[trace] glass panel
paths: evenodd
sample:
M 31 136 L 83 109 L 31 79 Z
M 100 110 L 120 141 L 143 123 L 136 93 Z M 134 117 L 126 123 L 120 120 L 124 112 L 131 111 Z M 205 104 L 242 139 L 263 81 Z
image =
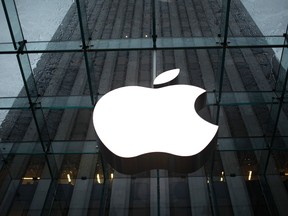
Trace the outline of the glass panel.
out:
M 219 35 L 221 39 L 222 45 L 223 43 L 227 43 L 227 39 L 229 28 L 229 20 L 231 4 L 231 0 L 224 0 L 221 2 L 222 4 L 221 10 L 219 10 L 220 26 L 220 30 Z M 225 45 L 227 44 L 223 44 Z M 225 49 L 225 46 L 224 47 Z
M 213 170 L 213 174 L 216 178 L 217 181 L 225 181 L 225 177 L 230 176 L 228 177 L 243 176 L 247 180 L 254 178 L 258 178 L 257 176 L 264 173 L 264 169 L 263 169 L 267 162 L 268 157 L 267 150 L 244 150 L 238 149 L 235 151 L 219 151 L 219 156 L 221 160 L 215 160 L 216 164 L 214 166 Z M 250 175 L 250 171 L 252 171 Z
M 219 215 L 232 215 L 233 213 L 232 205 L 231 202 L 228 189 L 227 187 L 227 183 L 223 181 L 219 181 L 215 180 L 213 183 L 214 193 L 215 191 L 215 196 L 217 204 L 216 209 L 217 207 L 217 212 L 219 212 Z
M 189 49 L 194 48 L 192 49 L 199 48 L 220 48 L 220 46 L 218 42 L 219 40 L 218 38 L 206 37 L 198 37 L 188 38 L 182 37 L 184 38 L 161 38 L 157 39 L 157 47 L 160 48 L 166 48 L 164 49 L 170 48 L 174 48 Z
M 16 53 L 15 49 L 14 48 L 13 43 L 1 43 L 0 46 L 0 52 L 1 54 Z
M 156 14 L 156 33 L 159 38 L 164 37 L 190 37 L 192 36 L 197 37 L 201 36 L 208 37 L 216 37 L 219 33 L 219 15 L 220 7 L 219 3 L 215 1 L 211 2 L 205 1 L 183 1 L 185 0 L 177 1 L 165 1 L 157 0 L 155 4 Z
M 132 178 L 131 180 L 130 199 L 129 214 L 134 215 L 149 215 L 150 213 L 150 179 L 148 178 Z
M 51 140 L 56 140 L 60 141 L 67 140 L 65 141 L 71 140 L 77 141 L 88 140 L 95 140 L 94 128 L 92 126 L 92 109 L 83 109 L 79 110 L 75 109 L 69 109 L 65 110 L 45 110 L 44 114 L 46 121 L 47 126 Z M 82 148 L 84 144 L 80 142 L 78 143 L 70 143 L 66 146 L 65 142 L 63 144 L 55 143 L 52 144 L 53 148 L 56 152 L 82 152 Z M 61 149 L 65 147 L 69 147 L 66 151 Z M 56 150 L 56 146 L 61 147 L 59 150 Z M 95 141 L 94 147 L 96 147 L 96 143 Z
M 287 126 L 286 122 L 287 122 L 288 107 L 287 104 L 283 104 L 282 106 L 282 110 L 281 108 L 280 113 L 277 125 L 278 127 L 275 129 L 277 130 L 275 135 L 278 136 L 288 136 Z
M 283 151 L 274 150 L 276 151 L 271 151 L 269 162 L 267 165 L 267 173 L 266 180 L 267 178 L 267 183 L 271 192 L 271 197 L 274 201 L 277 208 L 279 212 L 283 214 L 285 209 L 282 209 L 281 206 L 285 205 L 286 201 L 288 201 L 287 196 L 287 174 L 286 176 L 287 170 L 287 151 Z
M 278 0 L 272 4 L 270 1 L 254 1 L 244 0 L 242 1 L 231 1 L 231 8 L 229 24 L 230 29 L 229 36 L 234 37 L 242 36 L 247 37 L 254 36 L 283 36 L 286 30 L 287 24 L 287 2 L 283 0 Z M 275 53 L 275 57 L 279 60 L 281 56 L 282 49 L 274 48 L 273 49 Z M 230 42 L 230 38 L 227 40 Z M 233 37 L 231 39 L 233 42 Z
M 228 46 L 231 47 L 237 46 L 244 47 L 256 47 L 260 46 L 267 47 L 279 47 L 283 46 L 284 41 L 284 37 L 282 36 L 264 36 L 262 37 L 258 36 L 256 37 L 229 37 L 229 41 Z M 279 61 L 281 54 L 281 52 L 279 56 L 279 49 L 280 51 L 283 49 L 279 48 L 273 48 L 274 53 L 275 51 L 276 56 L 275 56 L 278 61 Z
M 157 68 L 156 66 L 157 75 L 167 70 L 178 68 L 180 69 L 180 74 L 177 81 L 181 84 L 191 84 L 200 87 L 204 88 L 208 91 L 212 91 L 216 89 L 214 84 L 215 82 L 214 76 L 217 62 L 218 55 L 217 57 L 217 50 L 213 49 L 212 50 L 200 49 L 194 50 L 169 50 L 157 51 L 156 56 Z
M 15 180 L 22 180 L 22 184 L 27 184 L 31 183 L 36 180 L 44 179 L 48 179 L 51 177 L 49 173 L 46 169 L 47 167 L 46 160 L 44 156 L 45 155 L 29 155 L 31 154 L 24 155 L 26 154 L 18 155 L 16 158 L 14 154 L 8 154 L 5 159 L 10 178 L 14 179 Z
M 222 92 L 222 98 L 221 105 L 226 106 L 234 106 L 261 105 L 266 104 L 270 107 L 271 104 L 277 102 L 276 97 L 274 92 Z M 37 100 L 41 101 L 41 105 L 42 109 L 66 109 L 87 108 L 93 109 L 94 105 L 91 104 L 91 100 L 89 95 L 83 95 L 79 96 L 75 95 L 76 96 L 70 95 L 72 96 L 51 96 L 43 97 Z M 28 101 L 26 97 L 11 97 L 5 98 L 0 98 L 1 105 L 1 109 L 28 109 L 29 105 Z M 215 106 L 216 102 L 215 101 L 215 92 L 207 92 L 207 106 Z
M 61 1 L 3 0 L 5 4 L 16 44 L 12 43 L 4 15 L 4 8 L 0 9 L 1 27 L 4 31 L 0 36 L 0 59 L 1 69 L 0 110 L 7 111 L 0 120 L 5 118 L 0 128 L 0 192 L 1 214 L 88 215 L 128 214 L 135 215 L 233 215 L 287 215 L 287 186 L 287 105 L 286 90 L 287 55 L 285 47 L 282 58 L 274 48 L 284 48 L 286 19 L 284 0 L 274 2 L 262 1 L 205 0 L 201 1 L 179 0 L 99 1 L 65 0 Z M 199 114 L 202 118 L 219 124 L 217 149 L 202 168 L 192 173 L 177 173 L 164 170 L 152 170 L 130 175 L 125 175 L 113 170 L 108 163 L 103 163 L 92 122 L 94 101 L 113 89 L 131 85 L 151 87 L 155 77 L 165 71 L 180 67 L 179 83 L 198 86 L 207 90 L 207 105 Z M 30 107 L 23 84 L 21 71 L 26 82 L 34 106 Z M 19 41 L 23 41 L 21 27 L 28 42 L 23 47 L 23 53 L 17 51 Z M 225 26 L 228 33 L 227 44 L 220 43 L 225 41 Z M 82 38 L 89 47 L 84 48 Z M 4 200 L 10 201 L 3 205 Z
M 119 52 L 113 51 L 111 52 L 100 52 L 96 53 L 94 64 L 95 72 L 96 77 L 100 77 L 99 80 L 99 94 L 102 95 L 110 91 L 110 90 L 128 85 L 136 85 L 148 87 L 151 87 L 152 83 L 151 79 L 152 73 L 152 51 L 123 51 Z
M 170 215 L 191 215 L 190 201 L 189 186 L 187 178 L 169 178 L 169 195 L 170 201 L 169 206 L 170 204 Z
M 89 96 L 57 96 L 55 97 L 42 97 L 41 100 L 41 105 L 43 109 L 69 109 L 84 108 L 88 108 L 92 109 L 95 107 L 91 104 L 91 100 Z
M 51 96 L 84 95 L 89 95 L 89 91 L 86 91 L 87 86 L 87 76 L 85 63 L 84 58 L 82 53 L 54 53 L 53 55 L 46 53 L 41 56 L 41 57 L 37 64 L 37 66 L 33 72 L 37 86 L 39 95 Z
M 212 206 L 211 201 L 209 198 L 209 182 L 206 177 L 202 170 L 195 172 L 200 174 L 200 177 L 197 177 L 194 173 L 188 176 L 188 183 L 189 189 L 188 191 L 190 195 L 190 207 L 191 209 L 192 215 L 202 215 L 200 214 L 211 215 L 212 211 L 211 206 Z M 202 177 L 201 175 L 200 173 L 202 173 Z
M 275 99 L 276 95 L 274 92 L 263 92 L 265 91 L 257 92 L 250 92 L 247 91 L 243 92 L 222 92 L 222 99 L 220 104 L 224 106 L 244 105 L 261 105 L 266 104 L 270 106 L 273 103 L 275 103 Z M 209 96 L 212 97 L 212 96 L 213 95 Z
M 20 141 L 29 141 L 34 140 L 36 141 L 37 134 L 34 122 L 32 120 L 32 114 L 30 110 L 10 110 L 5 120 L 2 124 L 1 131 L 0 136 L 1 134 L 1 141 L 3 142 L 7 142 L 11 141 L 15 142 Z M 33 132 L 32 133 L 28 135 L 27 130 L 33 130 Z
M 268 204 L 267 203 L 266 198 L 266 194 L 263 193 L 262 185 L 260 181 L 256 178 L 253 175 L 255 174 L 253 173 L 251 179 L 247 181 L 248 180 L 245 181 L 248 193 L 250 198 L 251 206 L 255 215 L 268 215 L 269 209 L 268 205 L 272 205 L 272 202 Z M 250 172 L 249 170 L 248 179 L 250 175 L 249 176 Z M 245 206 L 248 208 L 250 208 L 250 206 Z
M 241 1 L 231 1 L 231 6 L 229 24 L 230 29 L 229 30 L 229 35 L 232 36 L 258 36 L 262 35 L 261 32 L 257 26 L 253 19 L 256 14 L 256 12 L 249 14 L 248 10 L 249 11 L 254 10 L 251 8 L 247 7 L 247 1 Z M 258 6 L 262 9 L 262 4 Z M 243 6 L 242 2 L 245 4 Z M 255 11 L 255 7 L 253 7 L 254 9 Z
M 0 97 L 13 97 L 18 96 L 18 95 L 20 91 L 23 87 L 23 81 L 21 76 L 20 71 L 16 57 L 13 55 L 1 55 L 0 58 L 1 69 L 0 78 Z M 24 93 L 20 94 L 22 95 L 22 96 L 27 94 Z M 2 107 L 2 102 L 0 106 Z M 9 62 L 9 64 L 6 63 Z
M 270 161 L 269 159 L 268 172 L 270 174 L 281 175 L 283 179 L 283 180 L 287 179 L 288 174 L 287 159 L 287 152 L 288 154 L 287 148 L 283 151 L 277 151 L 279 150 L 272 151 Z M 287 142 L 287 139 L 284 140 Z
M 95 1 L 91 1 L 91 5 L 85 3 L 87 2 L 83 1 L 76 0 L 76 3 L 79 20 L 80 32 L 81 32 L 82 46 L 86 46 L 87 46 L 89 42 L 89 36 L 88 27 L 87 18 L 86 9 L 91 7 Z M 83 47 L 85 49 L 86 47 L 85 48 Z
M 11 1 L 5 0 L 3 2 L 2 0 L 2 5 L 5 12 L 6 20 L 7 20 L 14 47 L 14 49 L 18 49 L 19 45 L 18 42 L 23 41 L 23 34 L 19 20 L 19 19 L 16 6 L 15 3 L 15 1 Z
M 247 106 L 227 106 L 222 108 L 220 112 L 220 124 L 224 126 L 219 130 L 219 136 L 228 137 L 232 136 L 233 137 L 244 137 L 248 136 L 255 137 L 263 137 L 266 133 L 268 125 L 271 123 L 269 117 L 270 114 L 269 107 L 265 106 L 260 106 L 253 106 L 255 107 Z
M 7 209 L 3 207 L 2 212 L 10 211 L 10 215 L 26 213 L 27 214 L 29 209 L 33 204 L 35 196 L 38 196 L 38 204 L 41 205 L 41 201 L 43 200 L 41 196 L 45 196 L 45 183 L 47 183 L 49 189 L 49 180 L 50 176 L 46 169 L 47 167 L 46 161 L 44 155 L 23 155 L 15 158 L 13 154 L 8 156 L 6 162 L 7 164 L 5 169 L 8 171 L 9 175 L 6 175 L 5 181 L 2 182 L 1 186 L 5 187 L 9 194 L 10 198 L 6 196 L 2 203 L 3 205 L 7 206 Z M 10 177 L 10 181 L 8 185 L 6 184 L 9 179 L 6 179 Z M 1 187 L 2 193 L 4 189 Z M 38 207 L 38 211 L 42 212 Z M 40 196 L 39 191 L 41 194 Z
M 90 47 L 91 50 L 97 50 L 101 51 L 110 50 L 119 50 L 124 49 L 122 50 L 133 49 L 150 49 L 153 47 L 152 44 L 152 40 L 147 39 L 143 38 L 145 39 L 112 39 L 108 40 L 106 39 L 94 40 L 90 41 L 91 46 Z
M 0 21 L 1 19 L 0 26 L 1 31 L 0 38 L 0 43 L 7 42 L 12 42 L 11 37 L 7 23 L 3 7 L 2 2 L 1 0 L 0 5 Z
M 232 14 L 236 22 L 242 24 L 242 28 L 241 28 L 243 36 L 249 36 L 248 32 L 249 28 L 254 29 L 253 35 L 257 34 L 270 35 L 282 35 L 286 31 L 288 15 L 287 14 L 287 2 L 282 0 L 273 1 L 273 5 L 269 0 L 255 1 L 243 0 L 241 1 L 233 1 L 232 8 Z M 245 24 L 242 20 L 247 20 L 251 24 L 249 25 Z M 247 25 L 249 27 L 247 30 Z
M 22 90 L 25 91 L 27 95 L 30 99 L 34 98 L 38 96 L 37 88 L 36 86 L 35 79 L 32 73 L 31 66 L 29 58 L 27 54 L 17 54 L 17 58 L 21 73 L 22 79 L 23 80 L 25 89 Z M 30 102 L 34 102 L 36 101 L 32 101 Z
M 15 97 L 19 95 L 25 96 L 27 92 L 23 91 L 23 82 L 18 65 L 16 57 L 12 55 L 1 55 L 0 58 L 1 71 L 0 76 L 0 97 Z M 0 109 L 9 108 L 7 109 L 12 108 L 12 106 L 16 107 L 20 104 L 26 106 L 28 102 L 27 98 L 21 100 L 25 103 L 24 104 L 17 100 L 16 102 L 14 99 L 8 99 L 4 101 L 1 101 L 0 105 Z M 8 110 L 0 110 L 0 126 L 4 120 L 5 121 L 6 116 L 8 112 Z M 22 90 L 20 94 L 20 92 L 21 88 Z M 9 62 L 9 64 L 6 63 Z
M 221 44 L 219 42 L 219 38 L 205 37 L 199 37 L 187 38 L 181 37 L 183 38 L 157 38 L 157 48 L 169 49 L 174 48 L 179 49 L 194 49 L 217 48 L 221 48 Z M 149 39 L 144 38 L 140 39 L 127 39 L 115 39 L 107 40 L 103 39 L 90 41 L 89 51 L 121 50 L 134 49 L 153 49 L 153 41 Z M 82 52 L 82 47 L 80 39 L 79 41 L 66 41 L 34 42 L 27 42 L 26 47 L 28 53 L 53 52 Z M 229 38 L 229 42 L 228 46 L 232 48 L 243 47 L 245 48 L 250 47 L 282 47 L 283 45 L 284 37 L 248 37 L 244 38 L 238 37 Z M 11 43 L 2 43 L 0 46 L 0 52 L 7 53 L 16 53 Z M 36 62 L 32 65 L 37 65 L 37 60 L 39 60 L 41 54 L 33 54 L 36 56 L 30 58 Z M 279 61 L 281 55 L 277 54 L 272 61 Z M 274 52 L 276 50 L 273 48 Z
M 246 137 L 238 138 L 228 137 L 224 138 L 220 137 L 218 139 L 218 150 L 223 151 L 230 151 L 249 150 L 267 150 L 268 148 L 268 144 L 266 139 L 262 137 Z
M 37 106 L 39 107 L 35 107 L 34 112 L 34 120 L 36 127 L 37 125 L 37 130 L 39 135 L 39 139 L 41 143 L 43 151 L 45 152 L 48 151 L 48 153 L 50 148 L 51 142 L 49 131 L 47 127 L 47 123 L 45 118 L 45 114 L 44 114 L 42 109 L 41 106 Z
M 288 145 L 288 137 L 286 136 L 280 136 L 280 134 L 276 134 L 276 136 L 273 141 L 274 141 L 273 144 L 273 149 L 278 150 L 280 150 L 287 151 Z
M 45 42 L 47 41 L 41 42 L 27 42 L 26 45 L 28 51 L 35 52 L 50 52 L 71 51 L 77 52 L 78 51 L 82 51 L 82 45 L 80 40 L 76 41 L 53 41 Z
M 151 14 L 151 1 L 149 0 L 138 1 L 136 2 L 126 0 L 116 3 L 112 1 L 94 1 L 97 3 L 93 5 L 93 14 L 89 17 L 89 11 L 87 11 L 88 20 L 88 24 L 90 31 L 92 39 L 100 39 L 139 38 L 147 38 L 151 36 L 151 23 L 152 19 Z M 91 5 L 95 2 L 92 0 Z
M 222 170 L 219 165 L 214 167 L 213 172 L 214 176 L 212 184 L 214 188 L 216 199 L 218 201 L 219 197 L 223 198 L 226 197 L 226 202 L 229 202 L 228 198 L 230 194 L 231 207 L 229 207 L 229 203 L 223 204 L 221 203 L 225 200 L 220 199 L 220 203 L 217 203 L 217 211 L 221 211 L 223 210 L 227 211 L 231 208 L 233 209 L 233 212 L 243 211 L 247 212 L 254 211 L 263 211 L 265 214 L 265 210 L 261 209 L 258 205 L 262 205 L 263 209 L 267 209 L 266 205 L 265 198 L 259 191 L 261 191 L 260 183 L 257 175 L 263 174 L 262 166 L 265 166 L 267 159 L 267 151 L 236 151 L 226 152 L 221 151 L 223 152 L 219 152 L 222 162 L 223 166 Z M 222 196 L 220 196 L 218 187 L 222 188 L 223 191 Z M 258 202 L 254 202 L 254 198 L 258 200 Z M 222 205 L 224 205 L 224 209 L 222 209 Z M 250 185 L 254 185 L 253 187 Z
M 96 54 L 91 52 L 87 53 L 87 51 L 84 55 L 86 70 L 88 86 L 91 99 L 91 105 L 93 105 L 95 104 L 95 100 L 97 100 L 98 88 L 98 81 L 99 79 L 95 73 L 93 59 L 95 59 Z
M 288 50 L 287 48 L 283 48 L 283 52 L 281 58 L 280 64 L 277 65 L 278 72 L 277 77 L 277 82 L 275 87 L 276 91 L 278 97 L 281 97 L 284 89 L 287 90 L 287 79 L 288 61 Z M 286 38 L 285 44 L 287 45 L 288 42 Z M 283 95 L 285 97 L 286 95 L 287 94 Z
M 77 27 L 78 19 L 76 12 L 76 4 L 69 0 L 58 1 L 56 0 L 49 1 L 49 5 L 45 0 L 39 0 L 20 1 L 16 0 L 16 5 L 24 37 L 28 41 L 40 41 L 61 40 L 65 40 L 80 39 L 79 27 Z M 77 28 L 78 28 L 78 36 L 77 32 Z
M 28 154 L 43 154 L 43 150 L 40 142 L 38 141 L 23 141 L 21 142 L 17 141 L 13 142 L 8 140 L 8 141 L 3 140 L 0 144 L 1 153 L 5 156 L 9 156 L 9 154 L 17 155 Z
M 105 212 L 106 206 L 106 205 L 102 203 L 105 203 L 105 199 L 103 199 L 104 192 L 105 186 L 106 185 L 96 183 L 94 182 L 91 196 L 89 205 L 88 214 L 93 215 L 97 215 L 97 214 L 101 215 L 102 212 Z
M 241 91 L 245 89 L 247 91 L 272 91 L 276 81 L 275 75 L 277 71 L 276 67 L 272 64 L 274 55 L 271 49 L 253 48 L 249 49 L 230 49 L 226 51 L 225 71 L 224 75 L 223 86 L 223 91 Z

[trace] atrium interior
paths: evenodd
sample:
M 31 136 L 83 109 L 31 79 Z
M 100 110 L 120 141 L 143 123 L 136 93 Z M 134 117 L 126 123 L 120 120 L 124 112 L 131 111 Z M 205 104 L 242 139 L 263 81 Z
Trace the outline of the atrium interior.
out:
M 282 0 L 272 1 L 269 11 L 261 10 L 261 0 L 251 1 L 256 7 L 250 7 L 247 0 L 85 0 L 39 1 L 1 0 L 0 16 L 4 36 L 0 38 L 0 215 L 167 215 L 288 215 L 288 106 L 287 102 L 288 50 L 287 19 L 274 24 L 268 20 L 260 25 L 254 15 L 265 15 L 271 19 L 277 15 L 272 7 L 288 9 L 288 3 Z M 206 107 L 199 113 L 206 120 L 219 126 L 216 148 L 203 167 L 194 172 L 184 173 L 171 172 L 163 169 L 151 170 L 131 175 L 118 172 L 109 165 L 99 150 L 99 142 L 93 126 L 92 118 L 94 106 L 102 96 L 114 89 L 130 85 L 152 88 L 154 78 L 163 72 L 175 68 L 180 68 L 179 83 L 197 86 L 207 90 Z M 268 27 L 272 30 L 267 33 L 261 28 Z M 139 111 L 139 116 L 147 115 L 144 110 Z M 65 7 L 59 6 L 59 2 L 66 3 Z M 279 30 L 280 23 L 286 27 Z M 143 136 L 148 136 L 143 130 Z

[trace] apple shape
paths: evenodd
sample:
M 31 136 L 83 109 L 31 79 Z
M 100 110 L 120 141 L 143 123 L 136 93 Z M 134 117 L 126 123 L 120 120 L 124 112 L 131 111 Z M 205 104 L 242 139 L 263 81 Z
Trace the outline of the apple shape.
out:
M 99 100 L 94 109 L 93 116 L 93 122 L 95 130 L 100 140 L 100 150 L 106 160 L 119 172 L 130 174 L 152 169 L 166 169 L 178 172 L 192 172 L 202 167 L 216 146 L 216 135 L 219 127 L 210 123 L 201 118 L 197 113 L 205 105 L 206 99 L 206 90 L 195 86 L 178 84 L 176 85 L 168 85 L 176 80 L 180 70 L 175 69 L 160 74 L 154 81 L 154 86 L 159 88 L 149 88 L 137 86 L 132 86 L 122 87 L 111 91 L 106 94 Z

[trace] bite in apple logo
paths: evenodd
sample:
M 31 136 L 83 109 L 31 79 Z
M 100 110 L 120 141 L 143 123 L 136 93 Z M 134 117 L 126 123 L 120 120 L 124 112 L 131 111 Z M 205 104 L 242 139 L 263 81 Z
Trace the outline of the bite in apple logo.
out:
M 200 117 L 197 113 L 206 104 L 206 90 L 195 86 L 178 84 L 176 85 L 171 85 L 178 75 L 180 70 L 174 69 L 160 74 L 154 81 L 154 88 L 149 88 L 137 86 L 129 86 L 116 89 L 111 91 L 103 96 L 96 105 L 93 114 L 93 124 L 100 141 L 100 150 L 106 160 L 110 163 L 113 168 L 122 173 L 132 174 L 151 169 L 166 169 L 177 172 L 192 172 L 200 168 L 210 156 L 216 145 L 216 135 L 219 127 L 210 123 Z

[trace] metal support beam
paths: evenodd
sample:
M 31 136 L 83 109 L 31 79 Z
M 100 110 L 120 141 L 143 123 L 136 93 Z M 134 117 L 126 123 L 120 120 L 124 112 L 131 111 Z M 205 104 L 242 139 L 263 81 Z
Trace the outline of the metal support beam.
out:
M 88 23 L 86 11 L 86 1 L 76 0 L 77 9 L 80 27 L 81 36 L 83 53 L 85 61 L 87 75 L 91 101 L 92 105 L 95 105 L 96 91 L 95 81 L 92 77 L 93 69 L 92 58 L 94 54 L 90 52 L 88 52 L 89 48 L 90 35 L 88 29 Z

